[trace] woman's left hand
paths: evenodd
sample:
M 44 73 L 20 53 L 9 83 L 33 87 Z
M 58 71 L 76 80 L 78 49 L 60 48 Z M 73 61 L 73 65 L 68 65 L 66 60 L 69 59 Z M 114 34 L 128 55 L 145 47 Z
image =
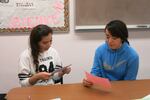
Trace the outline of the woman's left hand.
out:
M 71 67 L 67 67 L 63 69 L 65 70 L 61 71 L 65 74 L 69 74 L 71 70 Z
M 65 67 L 62 71 L 58 73 L 59 75 L 59 77 L 61 77 L 65 74 L 69 74 L 71 70 L 71 67 Z

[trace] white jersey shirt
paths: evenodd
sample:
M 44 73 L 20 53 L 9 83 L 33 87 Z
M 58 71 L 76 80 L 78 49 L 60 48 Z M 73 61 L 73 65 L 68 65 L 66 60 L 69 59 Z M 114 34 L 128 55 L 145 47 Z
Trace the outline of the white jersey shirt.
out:
M 27 48 L 29 49 L 27 49 L 23 52 L 22 53 L 20 56 L 19 61 L 19 71 L 18 78 L 19 76 L 21 86 L 30 86 L 31 84 L 29 83 L 29 79 L 32 75 L 36 74 L 36 67 L 34 63 L 33 64 L 33 59 L 31 53 L 31 49 Z M 39 54 L 38 61 L 39 61 L 38 72 L 44 72 L 42 71 L 51 72 L 55 70 L 55 69 L 59 69 L 62 65 L 60 57 L 58 53 L 54 48 L 50 47 L 47 51 L 44 52 Z M 36 81 L 38 82 L 34 85 L 45 85 L 54 83 L 52 81 L 52 80 L 55 81 L 55 80 L 59 80 L 60 78 L 59 76 L 58 78 L 58 73 L 56 73 L 51 77 L 50 77 L 48 81 L 41 81 L 43 80 Z

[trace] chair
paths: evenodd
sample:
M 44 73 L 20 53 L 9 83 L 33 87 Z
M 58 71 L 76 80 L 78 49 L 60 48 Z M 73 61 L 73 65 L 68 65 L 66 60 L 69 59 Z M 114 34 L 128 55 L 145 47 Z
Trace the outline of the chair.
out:
M 63 77 L 62 77 L 58 80 L 54 80 L 54 84 L 60 83 L 63 84 Z M 58 68 L 62 68 L 62 66 L 58 65 L 55 66 Z
M 6 94 L 5 93 L 1 93 L 3 94 L 0 94 L 0 100 L 7 100 L 5 98 Z
M 63 77 L 62 77 L 58 80 L 54 80 L 54 84 L 58 84 L 59 83 L 63 84 Z

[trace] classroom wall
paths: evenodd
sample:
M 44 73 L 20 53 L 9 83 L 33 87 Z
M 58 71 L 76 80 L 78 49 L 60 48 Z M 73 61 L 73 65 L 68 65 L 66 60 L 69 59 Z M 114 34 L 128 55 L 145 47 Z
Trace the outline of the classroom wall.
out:
M 101 31 L 82 31 L 78 32 L 74 31 L 74 4 L 74 0 L 70 0 L 70 31 L 67 33 L 57 33 L 53 35 L 53 47 L 55 47 L 59 53 L 62 59 L 64 65 L 72 64 L 72 70 L 70 74 L 71 75 L 68 75 L 64 76 L 64 83 L 76 83 L 81 82 L 84 77 L 84 71 L 90 71 L 93 60 L 93 58 L 94 52 L 96 47 L 104 42 L 104 33 Z M 12 88 L 20 86 L 18 82 L 17 76 L 18 64 L 18 58 L 20 54 L 24 49 L 28 47 L 28 39 L 29 33 L 0 33 L 0 93 L 4 93 L 8 92 Z M 129 30 L 130 35 L 130 39 L 129 40 L 131 45 L 136 49 L 140 56 L 140 66 L 138 75 L 138 79 L 146 79 L 150 78 L 149 68 L 149 64 L 150 52 L 149 54 L 150 46 L 150 30 Z

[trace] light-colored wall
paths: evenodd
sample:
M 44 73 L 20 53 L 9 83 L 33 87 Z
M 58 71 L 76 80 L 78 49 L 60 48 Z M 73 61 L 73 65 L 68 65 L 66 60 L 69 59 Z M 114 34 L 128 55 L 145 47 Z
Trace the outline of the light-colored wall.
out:
M 84 71 L 90 71 L 93 60 L 94 51 L 97 46 L 104 42 L 104 34 L 101 30 L 101 32 L 97 31 L 90 31 L 78 32 L 74 31 L 74 0 L 70 0 L 70 31 L 67 33 L 57 33 L 53 35 L 53 46 L 56 48 L 60 55 L 62 59 L 64 65 L 71 64 L 72 64 L 72 71 L 69 75 L 64 77 L 64 83 L 74 83 L 81 82 L 84 77 Z M 18 67 L 17 66 L 18 62 L 18 58 L 20 54 L 28 45 L 28 37 L 29 33 L 0 33 L 0 93 L 4 93 L 8 92 L 12 88 L 20 86 L 18 82 L 17 75 L 17 71 Z M 150 48 L 150 30 L 129 30 L 130 36 L 130 44 L 136 49 L 140 56 L 140 66 L 138 75 L 138 79 L 145 79 L 150 78 L 149 68 L 149 64 L 150 52 L 149 54 Z

